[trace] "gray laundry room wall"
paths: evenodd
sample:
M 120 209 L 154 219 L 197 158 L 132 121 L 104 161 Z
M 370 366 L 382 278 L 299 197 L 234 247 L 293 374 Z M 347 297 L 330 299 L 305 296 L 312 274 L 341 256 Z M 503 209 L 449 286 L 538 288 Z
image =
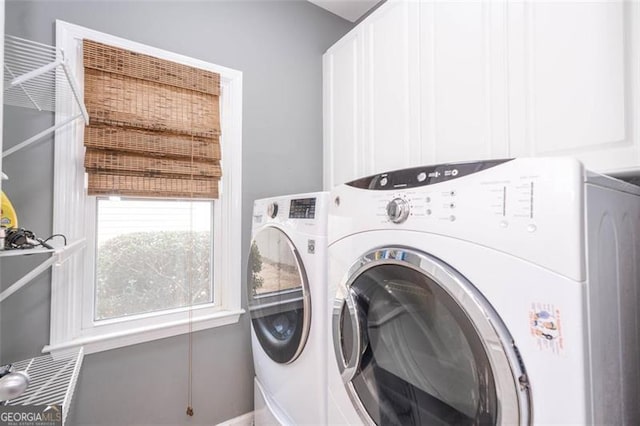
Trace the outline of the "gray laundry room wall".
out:
M 354 25 L 306 1 L 231 0 L 227 1 L 146 0 L 128 1 L 6 1 L 6 33 L 55 45 L 55 20 L 59 19 L 135 41 L 243 71 L 243 204 L 242 219 L 242 265 L 246 264 L 250 233 L 252 200 L 266 196 L 321 190 L 322 183 L 322 53 Z M 247 315 L 243 315 L 239 323 L 196 333 L 194 337 L 194 418 L 186 417 L 188 339 L 185 335 L 98 353 L 86 356 L 69 417 L 69 424 L 85 425 L 172 424 L 214 424 L 253 410 L 253 369 L 250 342 L 250 325 Z M 7 158 L 2 166 L 11 179 L 2 184 L 17 209 L 21 225 L 44 237 L 52 232 L 53 142 L 46 140 Z M 46 273 L 2 303 L 0 307 L 0 362 L 4 363 L 39 355 L 49 336 L 50 275 Z M 4 114 L 4 149 L 53 123 L 52 114 L 7 107 Z M 20 259 L 2 260 L 0 274 L 3 289 L 41 260 L 31 255 Z

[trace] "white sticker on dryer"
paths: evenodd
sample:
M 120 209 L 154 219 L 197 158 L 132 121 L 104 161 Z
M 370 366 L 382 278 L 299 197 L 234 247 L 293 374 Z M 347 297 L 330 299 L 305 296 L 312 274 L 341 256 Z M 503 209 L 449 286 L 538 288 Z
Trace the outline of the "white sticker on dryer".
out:
M 530 329 L 531 336 L 535 339 L 540 350 L 545 350 L 550 351 L 556 354 L 560 354 L 564 352 L 564 342 L 562 330 L 562 322 L 560 309 L 551 304 L 539 303 L 532 303 L 529 313 Z

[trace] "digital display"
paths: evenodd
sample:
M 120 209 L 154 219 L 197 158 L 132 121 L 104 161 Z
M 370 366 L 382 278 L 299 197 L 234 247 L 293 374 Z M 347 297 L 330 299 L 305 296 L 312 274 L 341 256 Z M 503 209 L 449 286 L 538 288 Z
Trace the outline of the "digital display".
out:
M 302 219 L 313 219 L 315 215 L 316 198 L 306 198 L 304 199 L 295 199 L 291 200 L 289 214 L 289 218 Z

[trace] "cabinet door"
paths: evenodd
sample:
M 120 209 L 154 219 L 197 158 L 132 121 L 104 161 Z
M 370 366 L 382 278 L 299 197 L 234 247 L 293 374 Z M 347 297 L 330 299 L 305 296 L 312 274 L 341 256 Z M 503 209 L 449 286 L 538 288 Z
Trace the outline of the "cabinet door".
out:
M 638 83 L 640 74 L 638 43 L 639 5 L 635 2 L 562 2 L 513 2 L 509 4 L 508 19 L 509 43 L 510 123 L 511 155 L 519 156 L 572 155 L 582 160 L 588 168 L 603 172 L 621 171 L 639 166 L 638 113 Z
M 420 164 L 419 113 L 419 59 L 418 35 L 419 31 L 418 2 L 412 1 L 389 1 L 378 9 L 363 22 L 365 39 L 363 104 L 364 112 L 364 142 L 365 146 L 364 171 L 366 175 Z
M 362 135 L 362 97 L 361 83 L 363 44 L 362 30 L 356 29 L 350 33 L 329 49 L 323 57 L 323 97 L 324 109 L 323 113 L 324 127 L 324 189 L 329 190 L 334 186 L 354 179 L 363 175 L 363 161 L 364 151 Z
M 508 132 L 506 60 L 507 49 L 505 24 L 507 9 L 506 2 L 480 2 L 476 1 L 446 2 L 429 1 L 420 3 L 420 72 L 422 162 L 426 164 L 508 157 Z

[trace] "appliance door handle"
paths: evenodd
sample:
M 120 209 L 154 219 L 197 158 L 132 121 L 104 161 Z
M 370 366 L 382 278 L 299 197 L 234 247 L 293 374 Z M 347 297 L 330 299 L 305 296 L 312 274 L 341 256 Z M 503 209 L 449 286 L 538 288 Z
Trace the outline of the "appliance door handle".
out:
M 351 320 L 351 330 L 353 338 L 353 342 L 350 355 L 348 359 L 343 359 L 342 342 L 342 316 L 343 308 L 340 309 L 340 315 L 337 319 L 335 326 L 339 329 L 337 333 L 339 337 L 334 343 L 339 356 L 338 359 L 341 372 L 341 376 L 344 383 L 350 382 L 354 377 L 360 364 L 360 360 L 362 352 L 362 337 L 359 310 L 358 312 L 358 306 L 355 301 L 355 294 L 353 290 L 349 289 L 342 305 L 343 307 L 345 303 Z

